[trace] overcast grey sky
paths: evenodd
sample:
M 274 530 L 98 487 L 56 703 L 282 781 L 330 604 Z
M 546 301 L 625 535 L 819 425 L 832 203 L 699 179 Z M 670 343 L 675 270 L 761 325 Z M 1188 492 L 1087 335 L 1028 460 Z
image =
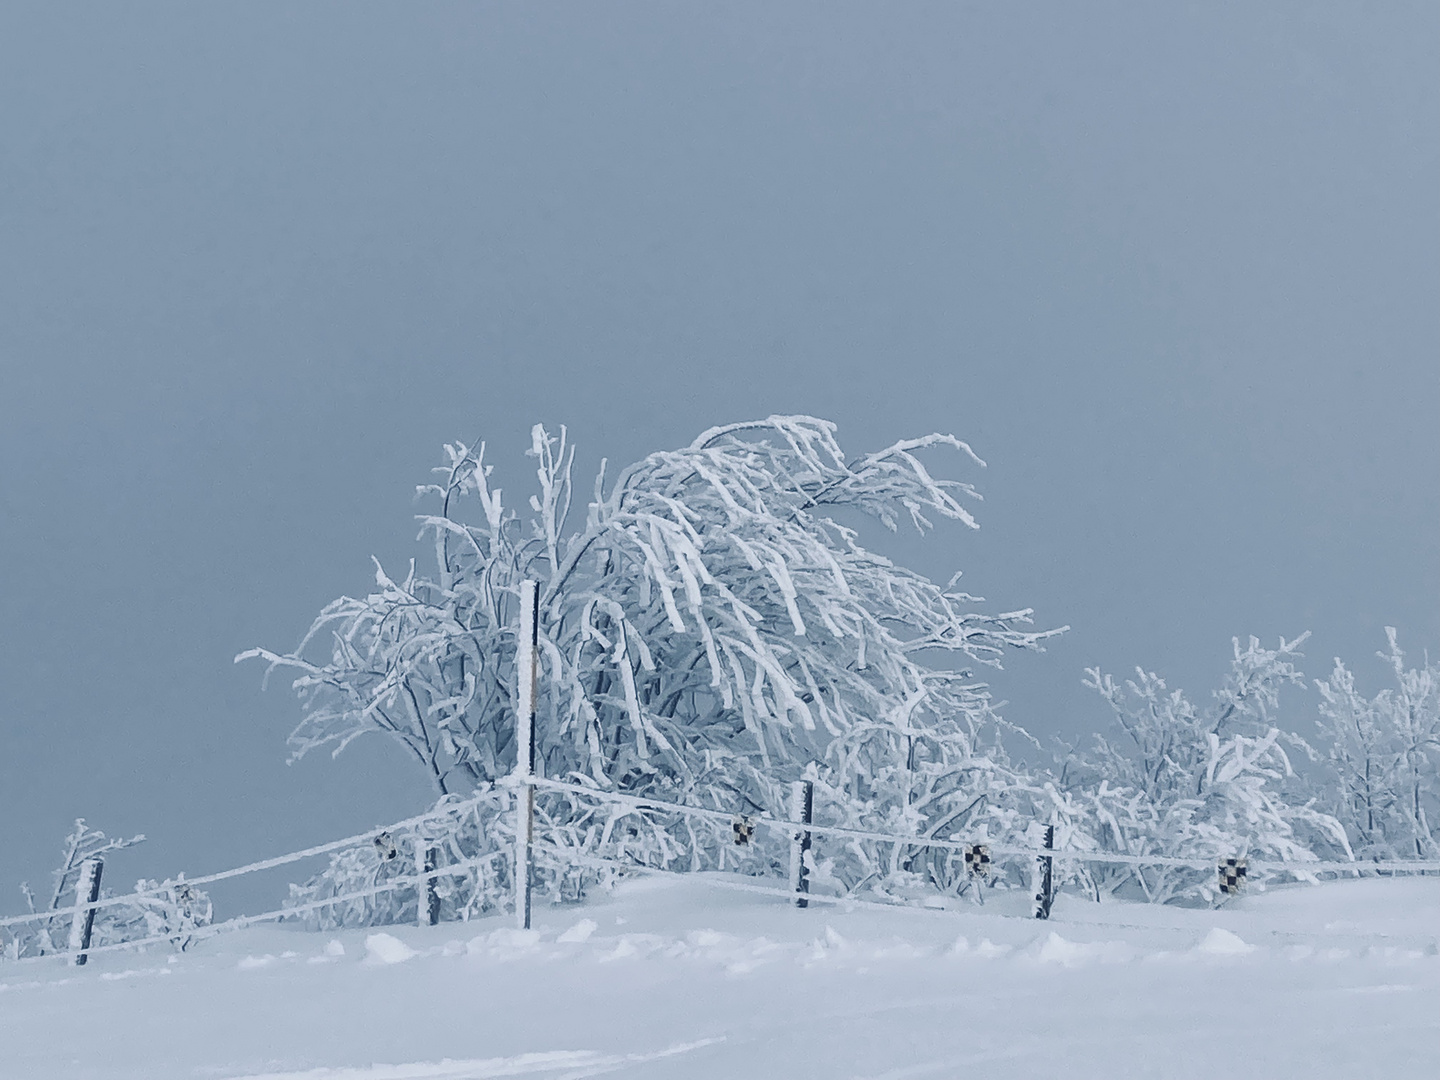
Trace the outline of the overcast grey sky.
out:
M 969 440 L 984 459 L 980 534 L 952 530 L 895 550 L 937 577 L 963 567 L 970 590 L 1075 629 L 1043 656 L 1020 656 L 993 682 L 1012 719 L 1047 734 L 1091 731 L 1105 715 L 1079 684 L 1083 666 L 1155 668 L 1202 697 L 1221 674 L 1232 635 L 1314 632 L 1307 668 L 1318 677 L 1344 654 L 1373 686 L 1387 622 L 1413 651 L 1440 649 L 1440 171 L 1440 7 L 1432 3 L 761 3 L 0 5 L 0 765 L 0 911 L 20 906 L 15 881 L 44 879 L 69 818 L 153 838 L 115 873 L 202 872 L 410 813 L 429 795 L 383 742 L 286 768 L 284 740 L 299 713 L 283 682 L 262 695 L 259 666 L 230 663 L 247 646 L 290 647 L 326 600 L 369 587 L 371 553 L 396 564 L 413 552 L 412 494 L 447 439 L 485 437 L 509 493 L 524 485 L 529 425 L 567 423 L 591 465 L 677 445 L 713 423 L 796 410 L 834 418 L 853 452 L 939 428 Z

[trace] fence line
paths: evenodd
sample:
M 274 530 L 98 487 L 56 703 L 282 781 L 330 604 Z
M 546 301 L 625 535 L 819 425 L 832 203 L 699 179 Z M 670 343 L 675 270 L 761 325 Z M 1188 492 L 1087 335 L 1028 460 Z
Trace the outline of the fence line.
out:
M 750 883 L 709 873 L 697 875 L 684 871 L 667 870 L 592 856 L 581 856 L 572 860 L 575 864 L 680 878 L 697 879 L 706 887 L 769 896 L 793 902 L 796 895 L 792 889 Z M 849 909 L 900 911 L 923 915 L 954 916 L 963 906 L 966 916 L 983 915 L 998 919 L 1014 919 L 1011 915 L 993 914 L 970 903 L 961 904 L 957 897 L 949 897 L 946 904 L 915 903 L 898 900 L 890 902 L 861 899 L 854 896 L 832 896 L 810 893 L 806 899 Z M 1362 940 L 1380 939 L 1429 946 L 1433 940 L 1425 934 L 1398 934 L 1374 930 L 1351 933 L 1340 932 L 1335 936 Z M 1164 925 L 1106 921 L 1102 923 L 1078 923 L 1070 925 L 1147 931 L 1164 930 Z M 1314 936 L 1313 932 L 1280 930 L 1272 927 L 1262 931 L 1271 937 L 1303 940 Z M 536 847 L 561 850 L 554 845 L 539 841 Z
M 0 918 L 0 927 L 72 917 L 77 912 L 139 902 L 155 902 L 166 888 L 180 885 L 199 886 L 273 868 L 366 843 L 382 832 L 403 831 L 467 812 L 503 790 L 525 786 L 580 795 L 604 802 L 727 823 L 735 821 L 735 814 L 531 776 L 521 781 L 507 780 L 478 795 L 348 837 L 195 878 L 176 877 L 154 891 L 130 893 L 60 909 Z M 185 938 L 200 940 L 259 923 L 281 919 L 450 876 L 459 876 L 509 853 L 496 851 L 423 873 L 398 876 L 370 888 L 271 911 L 136 940 L 91 947 L 86 953 L 108 952 Z M 1104 864 L 1169 866 L 1213 870 L 1216 860 L 986 844 L 993 855 L 1022 858 L 1049 858 Z M 1255 868 L 1307 873 L 1440 872 L 1440 861 L 1254 861 L 1248 864 Z M 974 846 L 968 842 L 869 831 L 812 823 L 804 824 L 804 830 L 816 835 L 958 851 Z M 540 840 L 536 846 L 563 856 L 570 863 L 649 873 L 678 873 L 640 864 L 585 855 L 568 846 Z M 914 905 L 863 900 L 852 896 L 833 897 L 811 892 L 806 899 L 819 903 L 934 910 Z M 744 815 L 750 823 L 790 835 L 801 827 L 797 822 L 764 815 Z M 793 891 L 777 887 L 713 881 L 719 887 L 793 899 Z M 59 951 L 39 956 L 19 958 L 19 963 L 54 959 L 69 953 Z
M 490 791 L 463 801 L 452 804 L 385 826 L 321 845 L 228 870 L 195 878 L 185 879 L 186 883 L 192 885 L 202 885 L 276 867 L 306 858 L 353 846 L 358 846 L 371 839 L 379 832 L 402 831 L 431 820 L 438 819 L 464 812 L 478 805 L 489 797 Z
M 193 943 L 260 923 L 274 921 L 412 886 L 442 877 L 460 875 L 511 853 L 496 851 L 473 859 L 463 860 L 426 873 L 400 876 L 368 888 L 294 906 L 252 915 L 238 916 L 220 923 L 128 941 L 89 947 L 87 954 L 114 952 L 163 943 L 172 943 L 179 937 L 186 937 Z M 570 864 L 595 868 L 699 880 L 707 887 L 792 900 L 795 895 L 791 889 L 707 875 L 703 877 L 627 861 L 579 854 L 572 848 L 546 841 L 536 841 L 535 848 L 561 856 Z M 806 899 L 839 907 L 873 910 L 897 910 L 936 915 L 954 914 L 954 909 L 947 906 L 868 900 L 851 895 L 835 896 L 811 893 Z M 22 958 L 12 962 L 23 965 L 51 961 L 69 955 L 68 950 Z M 1363 936 L 1391 938 L 1395 935 L 1370 933 Z M 1268 931 L 1275 935 L 1285 936 L 1284 931 Z M 1136 925 L 1136 929 L 1153 929 L 1147 925 Z
M 404 888 L 417 887 L 423 882 L 449 876 L 459 876 L 509 853 L 497 851 L 472 859 L 463 860 L 426 873 L 400 876 L 361 890 L 257 914 L 237 916 L 223 922 L 155 935 L 145 938 L 90 947 L 84 951 L 88 954 L 125 950 L 161 943 L 171 943 L 182 937 L 194 942 L 237 930 L 259 923 L 275 921 Z M 22 964 L 52 960 L 70 954 L 67 950 L 23 958 L 13 962 Z M 72 913 L 75 908 L 64 909 L 64 913 Z
M 352 836 L 226 870 L 193 878 L 186 878 L 182 875 L 161 884 L 161 890 L 168 885 L 199 886 L 277 867 L 318 855 L 362 845 L 381 832 L 400 831 L 417 826 L 425 822 L 465 812 L 486 800 L 492 792 L 486 793 L 388 825 L 379 826 Z M 0 927 L 65 917 L 76 910 L 72 907 L 1 918 Z M 137 892 L 96 901 L 86 907 L 93 910 L 145 900 L 153 902 L 160 898 L 158 892 Z
M 996 844 L 985 843 L 991 854 L 1012 857 L 1050 857 L 1075 861 L 1131 865 L 1154 865 L 1211 870 L 1215 868 L 1216 858 L 1186 858 L 1066 849 L 1035 848 Z M 603 801 L 724 822 L 733 822 L 736 814 L 597 789 L 582 785 L 535 777 L 524 782 L 538 788 L 581 794 Z M 1282 861 L 1246 860 L 1255 869 L 1302 870 L 1307 872 L 1404 871 L 1440 871 L 1440 861 L 1396 860 L 1381 862 L 1340 861 Z M 974 846 L 975 841 L 958 841 L 909 835 L 892 834 L 811 823 L 802 828 L 814 834 L 961 851 Z M 789 833 L 801 828 L 796 822 L 766 815 L 744 815 L 751 824 Z

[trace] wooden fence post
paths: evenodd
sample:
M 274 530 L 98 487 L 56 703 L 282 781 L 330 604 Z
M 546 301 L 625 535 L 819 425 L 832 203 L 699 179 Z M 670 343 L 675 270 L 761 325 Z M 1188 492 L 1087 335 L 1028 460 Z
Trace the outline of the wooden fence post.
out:
M 802 830 L 797 829 L 792 833 L 790 859 L 790 881 L 791 891 L 796 894 L 796 906 L 803 909 L 808 907 L 808 873 L 804 865 L 804 859 L 811 847 L 811 833 L 808 829 Z M 793 820 L 806 826 L 812 824 L 814 784 L 811 780 L 794 781 L 792 792 L 795 816 Z
M 534 775 L 535 761 L 535 718 L 538 672 L 538 583 L 527 579 L 520 586 L 520 627 L 517 651 L 516 756 L 516 776 L 520 786 L 516 788 L 515 905 L 517 922 L 522 929 L 531 929 L 534 811 L 534 787 L 530 782 Z
M 85 860 L 81 865 L 75 891 L 76 899 L 69 941 L 69 947 L 75 966 L 83 966 L 87 960 L 86 951 L 90 948 L 95 912 L 94 905 L 99 897 L 101 877 L 103 870 L 103 860 L 97 857 Z
M 1049 918 L 1054 898 L 1053 875 L 1053 856 L 1039 856 L 1038 861 L 1040 874 L 1039 889 L 1036 895 L 1035 918 L 1045 920 Z M 1043 847 L 1048 850 L 1054 850 L 1055 826 L 1050 824 L 1043 827 Z
M 415 870 L 417 879 L 417 926 L 434 926 L 438 924 L 440 903 L 434 872 L 438 867 L 438 848 L 426 845 L 422 837 L 417 835 L 415 839 Z

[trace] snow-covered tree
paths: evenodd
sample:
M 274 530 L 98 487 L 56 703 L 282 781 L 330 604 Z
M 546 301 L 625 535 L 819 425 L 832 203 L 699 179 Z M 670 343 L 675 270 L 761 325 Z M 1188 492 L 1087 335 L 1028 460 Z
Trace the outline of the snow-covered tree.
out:
M 294 671 L 305 716 L 290 740 L 296 756 L 327 745 L 336 752 L 366 732 L 385 732 L 419 764 L 439 795 L 484 790 L 512 769 L 518 585 L 525 578 L 541 582 L 540 641 L 543 663 L 537 757 L 543 775 L 703 807 L 784 815 L 787 784 L 805 774 L 816 780 L 819 818 L 924 837 L 971 835 L 1012 796 L 1028 798 L 1033 786 L 1009 767 L 995 736 L 1001 726 L 975 666 L 998 667 L 1005 649 L 1036 649 L 1047 634 L 1029 631 L 1030 609 L 989 614 L 978 598 L 904 568 L 864 546 L 857 529 L 866 517 L 892 530 L 905 520 L 924 534 L 936 518 L 976 527 L 962 500 L 979 497 L 968 483 L 934 477 L 921 456 L 946 449 L 982 465 L 965 443 L 947 434 L 910 439 L 852 461 L 843 453 L 828 422 L 801 415 L 708 429 L 686 448 L 648 455 L 609 480 L 603 463 L 582 521 L 571 523 L 573 453 L 564 428 L 556 438 L 537 425 L 530 446 L 538 484 L 523 518 L 504 506 L 481 446 L 451 444 L 437 482 L 419 489 L 439 506 L 419 519 L 434 551 L 434 571 L 395 578 L 376 565 L 376 591 L 328 604 L 295 651 L 242 653 Z M 913 848 L 884 859 L 874 852 L 847 862 L 842 878 L 945 875 Z M 677 822 L 667 822 L 654 842 L 682 862 Z M 572 799 L 556 821 L 590 813 Z
M 1388 650 L 1378 654 L 1393 671 L 1396 684 L 1367 699 L 1355 686 L 1354 676 L 1337 657 L 1330 679 L 1316 683 L 1321 697 L 1317 744 L 1327 767 L 1323 787 L 1327 807 L 1345 824 L 1358 857 L 1367 859 L 1430 858 L 1440 857 L 1440 768 L 1440 671 L 1427 661 L 1425 667 L 1407 669 L 1394 628 L 1386 627 Z
M 1091 818 L 1086 829 L 1106 851 L 1211 861 L 1232 857 L 1301 863 L 1317 860 L 1320 853 L 1349 855 L 1342 826 L 1304 797 L 1283 743 L 1301 745 L 1295 737 L 1286 738 L 1274 721 L 1282 686 L 1304 682 L 1294 662 L 1307 635 L 1266 650 L 1254 636 L 1244 650 L 1235 638 L 1231 670 L 1208 709 L 1197 708 L 1180 690 L 1170 690 L 1161 676 L 1138 669 L 1136 678 L 1121 684 L 1098 669 L 1088 669 L 1086 684 L 1100 693 L 1112 710 L 1117 732 L 1097 737 L 1092 751 L 1072 755 L 1066 770 L 1073 794 Z M 1171 866 L 1116 866 L 1092 871 L 1096 890 L 1143 897 L 1154 902 L 1212 898 L 1218 893 L 1214 871 Z

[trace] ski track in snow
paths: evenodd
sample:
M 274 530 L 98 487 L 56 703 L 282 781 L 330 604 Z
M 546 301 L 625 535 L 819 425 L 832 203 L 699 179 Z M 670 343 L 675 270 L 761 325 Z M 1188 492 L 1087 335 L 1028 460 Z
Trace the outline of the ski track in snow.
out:
M 649 1054 L 608 1055 L 592 1051 L 564 1051 L 532 1052 L 508 1057 L 459 1061 L 419 1062 L 393 1065 L 382 1064 L 360 1067 L 323 1067 L 302 1071 L 255 1073 L 232 1077 L 228 1080 L 490 1080 L 494 1078 L 526 1076 L 541 1080 L 576 1080 L 605 1074 L 626 1066 L 674 1057 L 724 1040 L 713 1038 L 675 1045 Z

